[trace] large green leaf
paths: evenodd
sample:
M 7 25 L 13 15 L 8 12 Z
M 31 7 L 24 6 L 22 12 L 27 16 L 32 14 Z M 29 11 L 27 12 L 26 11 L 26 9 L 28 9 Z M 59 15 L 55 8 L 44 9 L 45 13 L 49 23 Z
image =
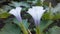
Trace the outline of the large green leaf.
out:
M 6 23 L 4 27 L 1 29 L 0 34 L 21 34 L 21 31 L 19 27 L 14 24 L 10 23 Z
M 60 27 L 56 26 L 53 27 L 49 29 L 49 34 L 60 34 Z
M 44 31 L 49 25 L 53 23 L 53 21 L 51 20 L 44 20 L 42 21 L 41 22 L 40 27 L 41 31 Z
M 28 3 L 24 2 L 16 2 L 12 1 L 9 5 L 14 7 L 18 7 L 22 6 L 26 7 L 30 7 L 30 5 Z
M 13 7 L 6 5 L 5 5 L 1 7 L 3 10 L 7 11 L 7 12 L 13 8 Z

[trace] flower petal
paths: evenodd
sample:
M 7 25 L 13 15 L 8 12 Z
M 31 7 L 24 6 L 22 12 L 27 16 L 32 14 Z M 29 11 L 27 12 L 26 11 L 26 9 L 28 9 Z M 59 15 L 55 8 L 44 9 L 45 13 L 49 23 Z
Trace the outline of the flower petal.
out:
M 17 7 L 16 8 L 16 9 L 9 10 L 11 11 L 9 13 L 14 15 L 20 23 L 22 21 L 21 14 L 21 9 L 23 8 Z
M 28 10 L 28 12 L 33 18 L 35 22 L 35 25 L 39 25 L 40 23 L 41 18 L 43 14 L 45 11 L 45 9 L 44 11 L 42 6 L 34 6 Z

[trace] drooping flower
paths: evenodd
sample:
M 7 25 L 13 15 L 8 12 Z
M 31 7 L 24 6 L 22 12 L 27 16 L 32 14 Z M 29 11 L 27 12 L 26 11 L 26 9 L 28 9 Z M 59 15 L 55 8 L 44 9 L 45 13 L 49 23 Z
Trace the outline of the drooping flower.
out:
M 17 8 L 10 10 L 10 12 L 9 13 L 15 16 L 19 22 L 22 22 L 21 13 L 21 9 L 23 8 L 19 7 L 15 7 Z
M 43 14 L 45 11 L 45 9 L 44 11 L 42 6 L 34 6 L 27 11 L 32 17 L 34 19 L 35 25 L 39 25 L 40 23 L 41 18 Z

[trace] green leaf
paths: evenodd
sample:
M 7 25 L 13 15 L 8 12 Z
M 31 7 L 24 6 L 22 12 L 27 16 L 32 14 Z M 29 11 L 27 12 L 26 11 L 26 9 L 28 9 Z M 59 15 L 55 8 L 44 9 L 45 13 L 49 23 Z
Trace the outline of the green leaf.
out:
M 32 5 L 37 3 L 37 0 L 27 0 L 27 2 L 32 3 Z
M 58 14 L 55 14 L 53 19 L 55 20 L 60 19 L 60 13 L 56 13 Z
M 29 26 L 29 25 L 27 21 L 28 20 L 22 20 L 22 24 L 24 25 L 27 30 Z M 15 19 L 12 21 L 18 25 L 20 25 L 20 22 L 16 19 Z
M 2 9 L 0 9 L 0 18 L 7 18 L 7 17 L 11 15 L 6 11 Z
M 7 12 L 7 11 L 4 10 L 0 8 L 0 14 Z
M 11 15 L 10 14 L 6 12 L 7 13 L 4 13 L 0 14 L 0 18 L 7 18 Z
M 60 34 L 60 27 L 56 26 L 53 26 L 53 27 L 49 29 L 49 34 Z
M 23 22 L 22 22 L 27 29 L 28 29 L 29 25 L 27 21 L 28 20 L 23 20 Z
M 19 27 L 14 24 L 10 23 L 6 23 L 4 27 L 1 29 L 0 34 L 21 34 L 21 31 Z
M 30 5 L 28 3 L 24 2 L 16 2 L 12 1 L 9 5 L 14 7 L 18 7 L 22 6 L 26 7 L 30 7 Z
M 53 21 L 51 20 L 42 20 L 40 26 L 41 31 L 44 31 L 49 25 L 53 23 Z
M 42 0 L 37 0 L 36 6 L 37 5 L 38 6 L 42 6 L 41 1 Z
M 8 11 L 12 9 L 13 8 L 7 5 L 5 5 L 1 7 L 2 9 L 8 12 Z
M 50 20 L 48 19 L 52 20 L 54 16 L 52 13 L 53 12 L 47 12 L 43 15 L 42 19 L 45 20 Z

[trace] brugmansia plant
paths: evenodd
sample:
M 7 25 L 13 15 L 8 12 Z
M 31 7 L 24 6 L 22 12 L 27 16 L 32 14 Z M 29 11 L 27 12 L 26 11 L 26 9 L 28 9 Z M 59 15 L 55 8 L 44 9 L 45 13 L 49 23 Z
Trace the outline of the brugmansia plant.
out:
M 27 12 L 31 15 L 34 20 L 34 21 L 36 28 L 36 34 L 42 34 L 40 31 L 40 23 L 43 13 L 44 15 L 45 9 L 44 11 L 42 6 L 34 6 L 27 11 Z
M 23 8 L 19 7 L 16 7 L 16 9 L 12 9 L 9 13 L 14 15 L 20 23 L 20 25 L 19 25 L 24 34 L 28 34 L 27 30 L 22 23 L 21 13 L 21 9 Z
M 11 2 L 7 2 L 7 4 L 5 5 L 5 2 L 1 4 L 4 4 L 3 7 L 0 7 L 0 17 L 1 19 L 0 20 L 2 20 L 2 22 L 0 21 L 0 25 L 4 26 L 4 27 L 2 27 L 0 26 L 0 34 L 2 33 L 2 34 L 59 34 L 60 27 L 56 27 L 56 26 L 60 26 L 60 24 L 59 23 L 60 21 L 59 20 L 60 20 L 60 12 L 59 12 L 60 10 L 59 9 L 60 9 L 60 3 L 59 6 L 54 6 L 54 7 L 52 7 L 52 3 L 50 2 L 49 3 L 47 2 L 47 3 L 45 3 L 46 0 L 27 0 L 26 1 L 24 0 L 24 1 L 21 0 L 21 1 L 20 0 L 11 0 Z M 8 16 L 13 15 L 15 18 L 12 18 L 10 19 L 10 17 Z M 9 19 L 5 20 L 6 18 L 9 18 Z M 30 19 L 32 17 L 33 20 Z M 34 23 L 33 23 L 33 20 L 34 20 Z M 47 4 L 49 4 L 49 6 Z M 9 13 L 7 11 L 9 11 Z M 21 16 L 22 15 L 22 17 Z M 32 16 L 30 17 L 30 16 Z M 22 18 L 24 18 L 22 19 Z M 3 23 L 3 22 L 5 22 Z M 53 28 L 51 29 L 51 28 Z M 47 30 L 49 30 L 47 31 Z M 48 0 L 49 1 L 49 0 Z M 13 8 L 13 9 L 12 9 Z M 10 11 L 9 10 L 10 10 Z M 21 11 L 22 11 L 22 12 Z M 57 11 L 57 12 L 56 12 Z M 3 19 L 2 18 L 3 18 Z M 5 19 L 4 18 L 5 18 Z M 10 23 L 11 22 L 11 23 Z M 33 23 L 33 24 L 32 23 Z M 7 32 L 8 31 L 8 32 Z
M 36 34 L 42 34 L 40 31 L 40 23 L 43 13 L 44 15 L 45 9 L 44 11 L 42 6 L 33 6 L 32 8 L 28 8 L 30 9 L 26 12 L 29 13 L 33 18 L 35 23 L 36 29 Z M 19 7 L 16 7 L 16 9 L 12 9 L 9 13 L 14 15 L 20 23 L 20 26 L 24 34 L 28 34 L 28 31 L 27 30 L 22 23 L 21 13 L 21 9 L 23 8 Z

